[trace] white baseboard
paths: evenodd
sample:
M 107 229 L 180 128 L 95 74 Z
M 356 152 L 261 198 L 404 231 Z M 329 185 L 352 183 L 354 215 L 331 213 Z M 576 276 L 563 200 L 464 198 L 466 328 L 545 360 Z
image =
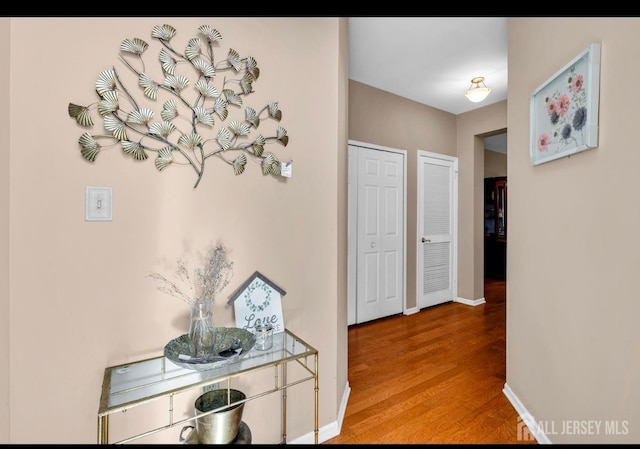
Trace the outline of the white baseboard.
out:
M 420 309 L 416 307 L 412 307 L 412 308 L 407 309 L 402 313 L 406 316 L 408 316 L 416 313 L 420 311 Z
M 515 425 L 518 425 L 518 437 L 522 437 L 523 441 L 526 441 L 528 431 L 536 440 L 538 444 L 552 444 L 552 443 L 535 420 L 509 386 L 505 383 L 503 390 L 503 392 L 518 414 L 521 421 L 527 426 L 527 430 L 523 431 L 519 422 Z
M 471 300 L 459 297 L 457 297 L 454 301 L 454 302 L 458 302 L 464 304 L 472 306 L 477 306 L 486 303 L 486 301 L 484 297 L 475 300 Z
M 552 444 L 548 437 L 536 423 L 532 416 L 512 390 L 506 382 L 502 391 L 517 412 L 520 419 L 526 424 L 528 432 L 535 438 L 538 444 Z M 318 443 L 320 444 L 340 434 L 343 421 L 351 389 L 349 383 L 347 382 L 338 412 L 336 421 L 329 423 L 318 430 Z M 315 444 L 313 431 L 287 442 L 289 444 Z M 522 432 L 523 442 L 527 435 Z
M 348 400 L 351 390 L 348 381 L 347 381 L 338 413 L 336 421 L 328 424 L 320 428 L 318 432 L 318 443 L 320 444 L 340 434 Z M 287 442 L 287 444 L 315 444 L 314 433 L 313 431 Z
M 348 401 L 350 394 L 351 389 L 348 381 L 347 380 L 343 394 L 342 399 L 338 413 L 337 419 L 338 429 L 338 433 L 332 437 L 337 435 L 340 433 L 345 414 Z

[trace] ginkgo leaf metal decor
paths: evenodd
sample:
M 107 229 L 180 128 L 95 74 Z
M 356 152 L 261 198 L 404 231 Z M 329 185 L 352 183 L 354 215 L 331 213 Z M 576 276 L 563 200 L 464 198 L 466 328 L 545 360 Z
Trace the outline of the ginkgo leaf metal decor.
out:
M 82 158 L 94 163 L 103 149 L 119 144 L 124 154 L 135 161 L 143 161 L 155 154 L 155 168 L 160 171 L 172 165 L 190 165 L 198 176 L 194 188 L 198 186 L 204 173 L 205 161 L 214 157 L 230 165 L 236 175 L 242 174 L 250 157 L 257 161 L 263 174 L 281 175 L 281 164 L 276 155 L 265 150 L 265 145 L 278 142 L 285 147 L 288 143 L 287 130 L 278 125 L 283 116 L 277 102 L 270 102 L 259 111 L 249 106 L 244 106 L 244 117 L 240 119 L 235 115 L 242 115 L 242 110 L 230 116 L 230 110 L 243 108 L 244 97 L 254 92 L 253 85 L 261 74 L 256 61 L 252 56 L 244 57 L 231 48 L 223 58 L 215 58 L 214 49 L 222 39 L 222 33 L 208 25 L 200 26 L 196 37 L 189 40 L 182 52 L 172 46 L 171 41 L 178 33 L 172 25 L 153 26 L 151 34 L 162 45 L 157 58 L 164 79 L 157 80 L 147 73 L 143 57 L 150 46 L 141 38 L 125 39 L 120 44 L 120 60 L 137 78 L 137 88 L 144 101 L 156 105 L 155 109 L 135 98 L 133 89 L 127 86 L 115 67 L 101 72 L 94 84 L 99 101 L 86 106 L 69 103 L 68 114 L 82 127 L 91 128 L 95 125 L 90 112 L 95 109 L 101 117 L 106 134 L 83 133 L 78 141 Z M 273 136 L 264 136 L 257 131 L 262 121 L 271 119 L 277 123 Z M 115 145 L 101 145 L 105 140 Z

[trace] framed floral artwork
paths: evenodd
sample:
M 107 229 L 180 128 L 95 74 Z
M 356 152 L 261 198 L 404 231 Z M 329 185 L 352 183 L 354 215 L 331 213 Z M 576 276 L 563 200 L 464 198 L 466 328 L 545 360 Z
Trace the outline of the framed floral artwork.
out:
M 594 43 L 572 60 L 533 92 L 530 105 L 530 158 L 533 165 L 541 164 L 598 146 L 599 87 L 601 43 Z

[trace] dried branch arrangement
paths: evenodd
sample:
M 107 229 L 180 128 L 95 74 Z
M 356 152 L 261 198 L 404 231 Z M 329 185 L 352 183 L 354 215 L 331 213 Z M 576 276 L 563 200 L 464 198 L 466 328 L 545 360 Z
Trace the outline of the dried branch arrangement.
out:
M 176 34 L 176 29 L 170 25 L 153 26 L 151 36 L 162 44 L 158 57 L 163 80 L 155 80 L 146 72 L 143 57 L 150 44 L 139 38 L 126 39 L 121 42 L 119 56 L 124 65 L 137 76 L 139 90 L 146 100 L 162 104 L 159 114 L 135 98 L 132 90 L 127 88 L 115 67 L 101 72 L 94 86 L 100 100 L 87 106 L 69 103 L 67 113 L 86 129 L 94 126 L 90 111 L 96 108 L 103 121 L 107 136 L 84 132 L 79 140 L 81 154 L 88 162 L 94 162 L 104 146 L 100 143 L 106 140 L 115 145 L 120 144 L 125 155 L 137 161 L 146 160 L 150 153 L 155 154 L 155 167 L 159 172 L 171 165 L 190 165 L 197 174 L 196 189 L 204 173 L 206 160 L 214 156 L 232 166 L 236 176 L 244 172 L 248 157 L 260 163 L 263 175 L 281 175 L 281 164 L 276 155 L 265 150 L 266 144 L 278 142 L 284 146 L 288 143 L 287 130 L 278 125 L 273 131 L 274 135 L 264 136 L 256 131 L 264 118 L 280 122 L 282 113 L 277 102 L 270 102 L 259 110 L 245 106 L 243 119 L 232 119 L 229 115 L 230 108 L 243 108 L 243 98 L 253 92 L 253 85 L 260 73 L 256 60 L 250 56 L 242 58 L 237 51 L 229 48 L 225 58 L 216 61 L 214 49 L 222 39 L 221 33 L 208 25 L 199 26 L 197 35 L 189 40 L 183 51 L 176 50 L 171 43 Z M 221 125 L 228 117 L 231 121 L 226 125 Z
M 155 281 L 157 290 L 180 299 L 190 305 L 196 301 L 213 302 L 217 296 L 229 283 L 233 275 L 233 262 L 228 259 L 228 249 L 219 241 L 215 246 L 211 246 L 208 250 L 202 267 L 197 269 L 191 274 L 188 261 L 182 258 L 177 259 L 177 268 L 175 274 L 175 282 L 156 272 L 152 272 L 148 275 Z

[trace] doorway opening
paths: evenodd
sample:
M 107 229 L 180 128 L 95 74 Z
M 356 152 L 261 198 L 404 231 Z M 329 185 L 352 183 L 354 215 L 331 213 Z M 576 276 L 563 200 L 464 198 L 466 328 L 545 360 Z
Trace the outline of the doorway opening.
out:
M 508 229 L 507 187 L 508 183 L 507 168 L 507 132 L 484 138 L 484 141 L 484 263 L 484 280 L 491 280 L 506 281 L 506 265 Z

